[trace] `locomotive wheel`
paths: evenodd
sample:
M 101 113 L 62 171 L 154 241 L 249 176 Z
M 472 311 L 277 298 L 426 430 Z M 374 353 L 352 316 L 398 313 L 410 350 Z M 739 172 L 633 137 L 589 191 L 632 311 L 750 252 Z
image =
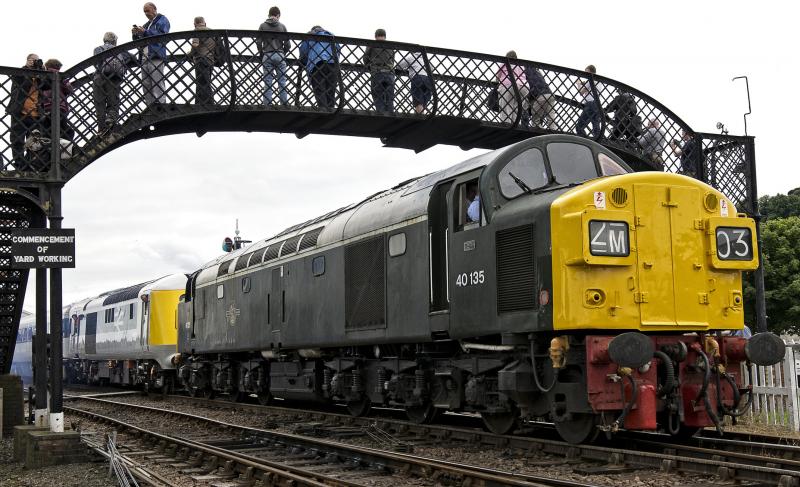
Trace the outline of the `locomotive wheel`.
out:
M 200 396 L 201 394 L 201 390 L 197 388 L 189 386 L 187 389 L 188 392 L 191 397 L 196 398 Z
M 259 404 L 263 406 L 266 406 L 271 404 L 273 400 L 273 396 L 268 391 L 266 392 L 258 392 L 257 395 L 257 399 Z
M 358 400 L 347 402 L 347 407 L 350 414 L 355 417 L 360 417 L 365 416 L 369 413 L 371 406 L 371 402 L 368 397 L 364 397 Z
M 600 431 L 597 427 L 597 415 L 590 413 L 573 413 L 572 418 L 568 420 L 555 422 L 555 427 L 559 435 L 567 442 L 573 444 L 590 443 L 596 439 Z
M 236 391 L 234 395 L 236 403 L 242 403 L 246 402 L 249 396 L 250 395 L 246 392 L 242 391 Z
M 208 400 L 214 399 L 216 395 L 216 393 L 213 388 L 208 388 L 202 390 L 203 397 Z
M 437 417 L 440 410 L 434 407 L 433 403 L 427 402 L 428 403 L 418 406 L 414 406 L 405 408 L 405 411 L 409 420 L 417 424 L 429 424 Z
M 505 435 L 510 433 L 516 429 L 518 418 L 518 412 L 515 407 L 512 411 L 497 413 L 490 413 L 482 412 L 481 417 L 487 430 L 498 435 Z

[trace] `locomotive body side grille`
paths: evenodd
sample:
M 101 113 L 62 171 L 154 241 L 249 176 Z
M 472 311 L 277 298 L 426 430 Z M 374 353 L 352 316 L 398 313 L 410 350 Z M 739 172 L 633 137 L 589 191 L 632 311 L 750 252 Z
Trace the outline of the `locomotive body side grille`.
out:
M 533 238 L 533 225 L 529 224 L 499 231 L 496 234 L 498 313 L 504 313 L 535 308 L 537 295 Z
M 345 324 L 346 330 L 386 328 L 386 299 L 385 236 L 381 236 L 354 243 L 345 248 Z

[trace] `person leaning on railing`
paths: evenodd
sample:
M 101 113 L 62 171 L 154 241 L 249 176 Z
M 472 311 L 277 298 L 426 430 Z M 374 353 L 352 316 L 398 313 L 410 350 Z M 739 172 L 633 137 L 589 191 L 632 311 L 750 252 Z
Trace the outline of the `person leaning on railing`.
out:
M 661 168 L 665 165 L 662 154 L 666 146 L 666 135 L 664 131 L 661 127 L 661 122 L 654 116 L 647 120 L 645 129 L 642 135 L 638 138 L 638 142 L 641 147 L 646 159 Z
M 262 56 L 262 64 L 264 72 L 264 105 L 271 105 L 273 101 L 273 86 L 276 73 L 278 82 L 278 95 L 282 105 L 288 105 L 287 81 L 286 74 L 287 69 L 286 56 L 291 47 L 288 39 L 282 40 L 267 35 L 259 39 L 259 51 Z M 276 6 L 269 8 L 268 19 L 259 26 L 259 31 L 266 32 L 287 32 L 285 25 L 279 21 L 281 14 L 280 9 Z
M 40 122 L 41 112 L 40 99 L 41 93 L 40 89 L 42 80 L 35 75 L 13 75 L 10 96 L 6 110 L 10 118 L 10 142 L 13 161 L 17 170 L 23 170 L 27 168 L 27 161 L 25 157 L 25 141 L 27 136 L 35 130 L 41 130 Z M 44 71 L 44 65 L 37 54 L 32 53 L 27 56 L 26 64 L 21 68 Z
M 545 126 L 545 118 L 547 121 L 546 128 L 553 131 L 557 130 L 557 126 L 555 118 L 555 105 L 556 101 L 549 86 L 541 72 L 531 66 L 525 67 L 525 74 L 529 84 L 529 89 L 531 104 L 531 115 L 533 127 Z
M 93 79 L 93 92 L 98 129 L 98 133 L 105 133 L 114 129 L 119 119 L 120 95 L 122 85 L 127 68 L 136 62 L 127 50 L 112 56 L 106 56 L 97 61 L 95 65 L 96 70 Z M 94 54 L 98 55 L 116 46 L 118 38 L 114 32 L 106 32 L 103 37 L 103 44 L 94 49 Z
M 60 122 L 60 139 L 72 141 L 74 134 L 74 130 L 70 124 L 68 118 L 70 108 L 68 98 L 74 91 L 72 84 L 65 78 L 61 78 L 58 88 L 60 92 L 59 100 Z M 42 124 L 44 128 L 51 127 L 52 114 L 54 97 L 52 83 L 50 78 L 45 78 L 41 86 L 42 100 L 42 106 L 44 117 Z M 59 72 L 63 64 L 57 59 L 53 58 L 46 61 L 44 67 L 51 72 Z
M 215 61 L 216 41 L 210 37 L 200 37 L 192 39 L 191 43 L 192 47 L 188 54 L 193 63 L 195 68 L 195 79 L 196 83 L 195 102 L 198 105 L 210 105 L 214 103 L 211 84 L 212 72 Z M 195 31 L 205 31 L 209 30 L 203 16 L 194 17 L 194 23 Z
M 515 114 L 519 108 L 515 91 L 511 86 L 516 85 L 523 106 L 523 110 L 528 110 L 528 97 L 529 93 L 528 82 L 523 66 L 511 64 L 511 61 L 518 59 L 516 52 L 512 50 L 505 55 L 509 59 L 509 63 L 502 63 L 499 67 L 496 73 L 496 77 L 498 84 L 499 104 L 500 110 L 505 116 L 507 122 L 513 122 Z M 509 64 L 512 66 L 513 78 L 508 69 Z
M 144 47 L 140 52 L 140 58 L 142 73 L 142 84 L 144 92 L 144 98 L 146 105 L 151 106 L 165 102 L 164 64 L 167 58 L 166 47 L 162 44 L 153 42 Z M 169 33 L 170 29 L 169 20 L 163 15 L 158 13 L 155 4 L 151 2 L 146 2 L 143 7 L 144 13 L 148 20 L 143 26 L 134 25 L 131 31 L 134 40 Z
M 395 50 L 383 47 L 374 47 L 370 46 L 366 48 L 363 58 L 363 64 L 369 71 L 371 75 L 371 91 L 375 110 L 381 113 L 390 113 L 394 111 L 395 80 L 394 68 L 395 60 L 394 62 Z M 386 41 L 386 33 L 384 29 L 380 28 L 375 31 L 375 41 Z
M 336 90 L 338 83 L 339 72 L 338 63 L 338 54 L 341 47 L 332 42 L 316 40 L 304 40 L 300 46 L 300 57 L 301 63 L 305 64 L 313 91 L 319 107 L 329 109 L 334 107 L 336 103 Z M 315 35 L 333 37 L 332 33 L 319 26 L 314 26 L 308 33 Z
M 406 52 L 399 60 L 397 64 L 397 68 L 403 70 L 407 70 L 410 81 L 410 88 L 412 100 L 415 112 L 419 114 L 425 110 L 427 103 L 431 100 L 434 88 L 433 83 L 430 78 L 426 73 L 423 63 L 422 54 L 413 52 Z

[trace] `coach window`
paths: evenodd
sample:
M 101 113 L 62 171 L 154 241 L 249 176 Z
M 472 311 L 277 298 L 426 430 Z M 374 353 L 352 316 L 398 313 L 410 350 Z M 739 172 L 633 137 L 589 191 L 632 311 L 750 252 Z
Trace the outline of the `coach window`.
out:
M 224 286 L 221 284 L 217 286 L 217 297 L 218 299 L 222 299 L 224 296 Z
M 406 250 L 406 234 L 401 232 L 390 236 L 389 239 L 389 253 L 390 257 L 395 257 L 400 256 L 405 254 Z
M 498 175 L 498 179 L 502 195 L 507 199 L 512 199 L 522 194 L 544 186 L 548 184 L 548 177 L 542 152 L 539 149 L 531 148 L 517 155 L 505 165 Z
M 251 289 L 251 278 L 249 277 L 244 277 L 241 284 L 243 293 L 249 293 Z
M 455 211 L 455 227 L 456 231 L 464 230 L 474 228 L 480 226 L 481 214 L 481 204 L 480 200 L 478 179 L 477 178 L 458 185 L 454 194 L 453 206 Z
M 322 276 L 325 272 L 325 256 L 316 256 L 312 261 L 312 272 L 315 277 Z

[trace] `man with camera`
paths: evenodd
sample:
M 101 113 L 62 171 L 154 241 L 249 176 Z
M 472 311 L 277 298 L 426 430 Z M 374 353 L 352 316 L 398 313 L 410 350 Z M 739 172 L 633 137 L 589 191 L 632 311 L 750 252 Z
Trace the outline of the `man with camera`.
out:
M 35 130 L 40 129 L 41 105 L 41 85 L 42 81 L 38 76 L 34 75 L 17 75 L 12 78 L 11 96 L 6 111 L 10 118 L 10 138 L 13 160 L 17 170 L 24 170 L 28 165 L 24 154 L 26 137 Z M 32 53 L 27 56 L 26 64 L 21 68 L 44 71 L 44 64 L 37 54 Z
M 157 42 L 153 42 L 144 47 L 140 52 L 141 69 L 145 103 L 149 106 L 156 104 L 161 104 L 165 102 L 164 64 L 167 58 L 167 54 L 165 45 Z M 131 32 L 134 40 L 170 33 L 170 23 L 164 15 L 158 13 L 155 3 L 148 2 L 143 5 L 144 13 L 148 20 L 143 26 L 133 25 Z

